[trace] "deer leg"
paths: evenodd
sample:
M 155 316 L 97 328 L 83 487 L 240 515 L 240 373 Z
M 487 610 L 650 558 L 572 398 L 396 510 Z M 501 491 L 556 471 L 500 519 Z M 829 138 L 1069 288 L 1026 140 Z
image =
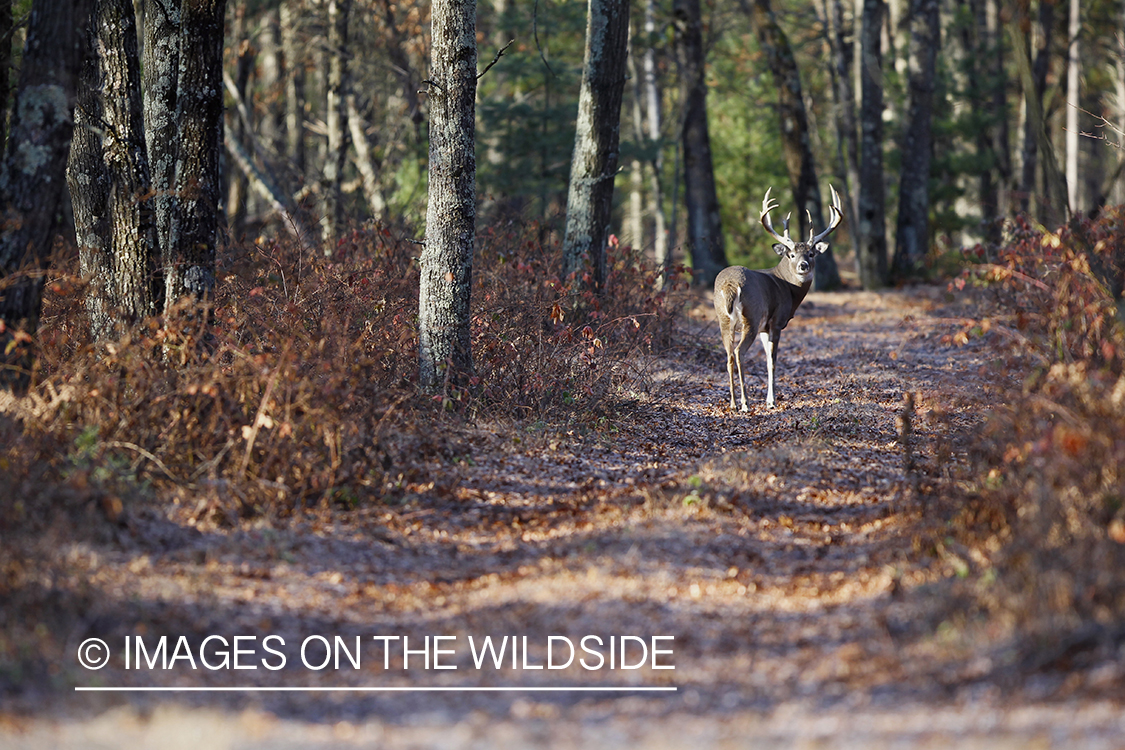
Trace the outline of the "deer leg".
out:
M 769 333 L 763 331 L 759 335 L 766 357 L 767 373 L 767 394 L 766 403 L 767 407 L 773 407 L 775 404 L 774 389 L 774 375 L 776 355 L 776 343 L 772 341 Z
M 744 321 L 742 335 L 737 350 L 737 357 L 738 373 L 741 401 L 741 412 L 749 412 L 745 389 L 745 382 L 742 367 L 742 361 L 751 341 L 748 336 L 748 329 Z M 732 408 L 734 406 L 732 393 Z

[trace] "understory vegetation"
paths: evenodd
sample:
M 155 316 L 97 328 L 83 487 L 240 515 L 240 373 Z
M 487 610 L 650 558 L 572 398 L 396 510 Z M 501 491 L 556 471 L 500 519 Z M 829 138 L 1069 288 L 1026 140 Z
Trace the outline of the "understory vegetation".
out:
M 0 495 L 34 497 L 44 482 L 64 481 L 90 497 L 132 498 L 209 495 L 227 522 L 263 513 L 284 516 L 303 508 L 395 500 L 425 460 L 453 461 L 463 456 L 448 445 L 471 423 L 588 431 L 610 428 L 628 384 L 642 378 L 640 354 L 668 342 L 675 308 L 669 300 L 686 288 L 687 275 L 680 267 L 658 291 L 656 271 L 633 249 L 611 242 L 605 295 L 572 291 L 557 278 L 558 254 L 539 243 L 537 227 L 508 223 L 481 233 L 473 283 L 473 376 L 467 389 L 448 385 L 434 396 L 418 394 L 416 322 L 419 246 L 384 229 L 353 232 L 341 239 L 330 261 L 275 239 L 231 249 L 218 276 L 223 280 L 204 336 L 187 315 L 171 330 L 154 320 L 116 342 L 92 343 L 82 303 L 83 286 L 71 260 L 58 263 L 44 316 L 40 376 L 30 396 L 7 410 L 20 421 L 0 423 L 8 436 Z
M 951 290 L 981 288 L 982 315 L 950 338 L 960 341 L 987 334 L 1022 358 L 1019 387 L 999 396 L 976 446 L 976 478 L 967 498 L 953 498 L 969 528 L 983 540 L 992 539 L 995 567 L 974 584 L 972 593 L 982 612 L 998 618 L 1016 632 L 1021 667 L 1062 671 L 1120 657 L 1125 643 L 1125 409 L 1125 301 L 1121 300 L 1125 271 L 1125 208 L 1107 209 L 1093 219 L 1081 218 L 1054 232 L 1019 219 L 1008 226 L 1009 242 L 997 252 L 973 251 L 968 268 L 950 286 Z

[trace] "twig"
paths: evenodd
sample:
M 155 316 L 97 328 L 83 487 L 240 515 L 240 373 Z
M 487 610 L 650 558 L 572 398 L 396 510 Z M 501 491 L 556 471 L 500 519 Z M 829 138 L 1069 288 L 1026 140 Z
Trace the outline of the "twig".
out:
M 496 64 L 504 53 L 514 42 L 514 40 L 510 40 L 505 46 L 499 49 L 490 63 L 476 77 L 478 81 Z
M 171 479 L 175 482 L 182 483 L 180 479 L 170 472 L 164 463 L 152 453 L 140 446 L 130 442 L 113 441 L 104 443 L 104 447 L 117 448 L 126 448 L 134 451 L 155 464 L 159 468 Z
M 538 26 L 537 22 L 538 16 L 538 8 L 539 0 L 535 0 L 533 12 L 533 33 L 537 49 L 538 50 L 542 61 L 547 69 L 553 77 L 557 77 L 557 75 L 553 70 L 545 57 L 538 35 Z

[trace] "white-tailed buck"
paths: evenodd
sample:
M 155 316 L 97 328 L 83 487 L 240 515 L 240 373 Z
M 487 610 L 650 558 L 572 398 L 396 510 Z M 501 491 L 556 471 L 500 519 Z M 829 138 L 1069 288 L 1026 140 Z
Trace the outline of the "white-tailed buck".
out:
M 714 303 L 727 356 L 727 366 L 730 391 L 730 408 L 735 409 L 734 373 L 737 365 L 742 411 L 748 410 L 741 360 L 757 334 L 765 352 L 768 378 L 766 406 L 774 407 L 774 374 L 781 332 L 789 322 L 810 289 L 816 256 L 827 251 L 828 243 L 824 241 L 840 224 L 842 217 L 839 195 L 830 185 L 832 199 L 829 226 L 814 236 L 812 228 L 808 241 L 796 241 L 789 237 L 789 215 L 784 222 L 784 234 L 778 234 L 772 226 L 768 213 L 779 205 L 770 198 L 771 187 L 764 197 L 760 219 L 764 227 L 777 241 L 772 248 L 781 258 L 776 267 L 766 270 L 752 270 L 739 266 L 728 267 L 717 275 L 714 288 Z M 735 334 L 740 331 L 742 335 L 735 344 Z

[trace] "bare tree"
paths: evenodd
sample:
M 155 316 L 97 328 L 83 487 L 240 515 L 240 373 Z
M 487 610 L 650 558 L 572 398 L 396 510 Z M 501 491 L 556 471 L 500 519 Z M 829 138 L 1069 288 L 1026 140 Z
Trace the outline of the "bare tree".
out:
M 440 389 L 446 379 L 459 384 L 473 370 L 470 343 L 470 299 L 475 231 L 475 104 L 477 65 L 475 20 L 476 0 L 434 0 L 431 11 L 431 69 L 429 83 L 430 138 L 429 185 L 425 246 L 422 254 L 419 297 L 419 380 L 422 388 L 432 391 Z
M 883 81 L 881 35 L 885 5 L 884 0 L 863 0 L 860 64 L 861 94 L 860 124 L 862 133 L 858 195 L 858 225 L 855 230 L 857 261 L 861 283 L 865 289 L 875 289 L 885 285 L 887 278 L 887 253 L 885 231 L 885 195 L 883 179 Z
M 682 134 L 684 169 L 685 200 L 688 222 L 688 244 L 697 281 L 708 286 L 712 285 L 717 274 L 728 265 L 715 184 L 706 106 L 705 60 L 702 35 L 702 24 L 699 0 L 675 0 L 673 7 L 676 43 L 684 89 L 683 99 L 684 117 Z
M 899 204 L 893 272 L 898 277 L 908 277 L 918 272 L 928 250 L 929 226 L 929 185 L 932 150 L 932 125 L 937 51 L 940 46 L 939 0 L 913 0 L 910 19 L 911 31 L 909 57 L 909 101 L 906 126 L 902 146 L 902 162 L 899 186 Z
M 566 227 L 563 249 L 564 278 L 576 273 L 581 277 L 584 265 L 589 262 L 594 287 L 601 289 L 605 281 L 605 248 L 611 216 L 614 181 L 617 172 L 621 108 L 624 88 L 629 24 L 629 0 L 589 0 L 583 76 L 579 99 L 577 125 L 568 192 Z
M 657 33 L 655 0 L 646 0 L 644 14 L 645 50 L 642 63 L 646 122 L 648 127 L 646 146 L 652 155 L 651 161 L 649 210 L 653 217 L 654 229 L 654 251 L 656 266 L 663 271 L 660 278 L 661 284 L 670 264 L 671 256 L 669 251 L 668 234 L 665 224 L 662 181 L 663 165 L 661 98 L 656 69 L 656 55 L 653 41 Z
M 18 87 L 11 116 L 7 147 L 0 177 L 0 315 L 0 384 L 20 393 L 30 384 L 33 353 L 32 345 L 39 321 L 45 276 L 57 224 L 73 127 L 72 112 L 76 83 L 86 47 L 83 28 L 93 5 L 89 0 L 36 0 L 30 13 Z
M 811 147 L 807 112 L 805 108 L 799 71 L 787 37 L 777 22 L 768 0 L 742 0 L 744 10 L 753 18 L 759 43 L 765 53 L 779 98 L 778 105 L 783 151 L 793 190 L 798 218 L 799 236 L 803 238 L 812 234 L 813 228 L 825 225 L 814 158 Z M 814 289 L 821 290 L 837 288 L 840 284 L 839 272 L 830 248 L 815 264 Z

